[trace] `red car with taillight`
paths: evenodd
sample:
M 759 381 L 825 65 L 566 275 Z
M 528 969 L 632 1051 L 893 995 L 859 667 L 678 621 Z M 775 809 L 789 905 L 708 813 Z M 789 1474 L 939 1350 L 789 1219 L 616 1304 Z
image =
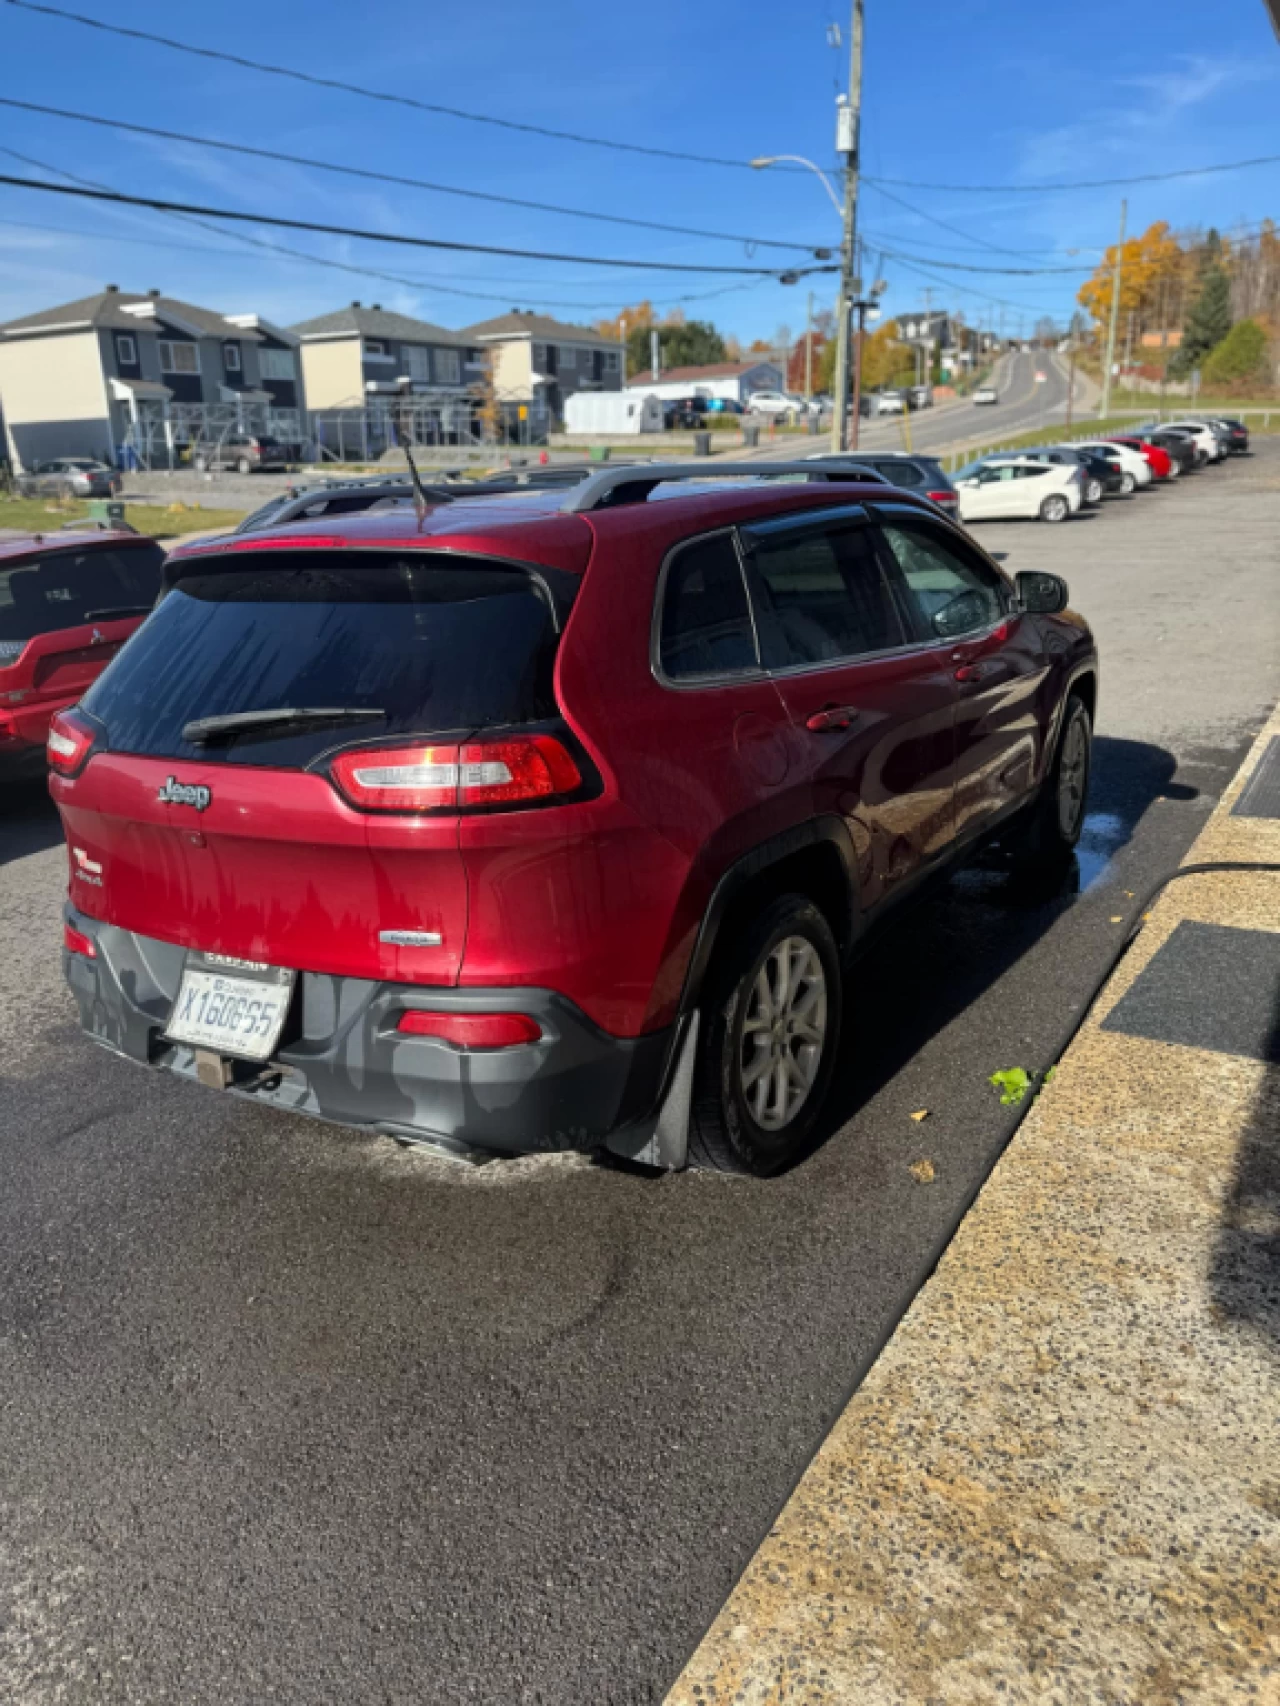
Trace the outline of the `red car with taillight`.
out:
M 75 702 L 92 683 L 154 605 L 159 591 L 165 552 L 154 541 L 131 532 L 101 532 L 0 535 L 0 778 L 43 774 L 49 722 L 56 711 Z
M 1164 449 L 1140 437 L 1113 435 L 1109 435 L 1109 442 L 1124 446 L 1141 454 L 1149 465 L 1154 479 L 1161 480 L 1169 478 L 1174 466 L 1172 459 Z
M 171 555 L 156 612 L 79 705 L 54 720 L 49 759 L 70 853 L 64 965 L 88 1035 L 116 1053 L 255 1100 L 462 1153 L 607 1148 L 664 1167 L 695 1161 L 763 1174 L 785 1167 L 813 1140 L 839 1045 L 844 993 L 858 947 L 910 894 L 995 838 L 1020 862 L 1068 862 L 1083 816 L 1097 683 L 1096 648 L 1056 576 L 1022 575 L 1016 583 L 930 503 L 842 470 L 736 470 L 634 466 L 597 473 L 569 492 L 519 492 L 358 517 L 192 546 Z

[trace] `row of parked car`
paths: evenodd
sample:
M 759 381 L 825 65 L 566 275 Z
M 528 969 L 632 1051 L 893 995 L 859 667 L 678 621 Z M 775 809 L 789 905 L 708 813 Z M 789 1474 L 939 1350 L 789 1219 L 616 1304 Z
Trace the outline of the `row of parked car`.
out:
M 998 519 L 1037 519 L 1057 524 L 1116 495 L 1128 496 L 1157 482 L 1179 478 L 1249 450 L 1249 432 L 1243 421 L 1207 416 L 1136 428 L 1131 432 L 986 454 L 948 477 L 937 457 L 901 453 L 815 454 L 812 460 L 855 460 L 896 485 L 923 492 L 941 509 L 965 523 Z

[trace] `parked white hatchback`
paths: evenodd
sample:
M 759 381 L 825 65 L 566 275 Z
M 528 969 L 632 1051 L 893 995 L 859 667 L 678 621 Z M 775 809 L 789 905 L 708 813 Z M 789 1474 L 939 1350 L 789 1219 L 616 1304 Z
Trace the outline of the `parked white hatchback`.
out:
M 1077 514 L 1085 498 L 1080 464 L 1056 464 L 1025 457 L 1008 457 L 996 462 L 978 461 L 952 477 L 959 497 L 959 515 L 963 522 L 1011 518 L 1034 519 L 1055 523 Z
M 1152 483 L 1153 475 L 1149 464 L 1141 453 L 1127 446 L 1106 439 L 1073 441 L 1070 447 L 1104 456 L 1110 461 L 1120 465 L 1123 483 L 1122 491 L 1127 495 Z

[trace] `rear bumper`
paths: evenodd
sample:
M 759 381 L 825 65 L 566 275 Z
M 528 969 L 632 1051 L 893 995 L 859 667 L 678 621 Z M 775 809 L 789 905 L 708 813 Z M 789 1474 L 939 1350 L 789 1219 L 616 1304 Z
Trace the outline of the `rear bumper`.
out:
M 653 1122 L 674 1036 L 670 1030 L 631 1039 L 614 1037 L 598 1029 L 574 1004 L 547 989 L 438 989 L 300 972 L 290 1015 L 280 1046 L 267 1066 L 232 1062 L 229 1092 L 290 1111 L 402 1137 L 506 1154 L 596 1150 L 610 1138 Z M 194 1051 L 163 1036 L 181 979 L 186 950 L 87 918 L 68 904 L 65 919 L 95 943 L 96 959 L 64 952 L 63 965 L 85 1032 L 99 1044 L 140 1064 L 197 1079 Z M 433 1038 L 406 1036 L 395 1029 L 400 1012 L 413 1007 L 452 1012 L 521 1012 L 534 1017 L 543 1030 L 535 1044 L 491 1050 L 464 1050 Z M 638 1146 L 614 1141 L 625 1154 Z

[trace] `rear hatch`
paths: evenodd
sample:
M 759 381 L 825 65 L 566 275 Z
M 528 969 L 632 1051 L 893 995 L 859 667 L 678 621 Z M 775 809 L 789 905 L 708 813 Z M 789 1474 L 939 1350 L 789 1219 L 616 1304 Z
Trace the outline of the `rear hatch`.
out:
M 0 560 L 0 737 L 43 745 L 49 716 L 55 708 L 75 701 L 93 682 L 155 604 L 160 588 L 165 553 L 152 540 L 104 544 L 88 541 L 61 544 L 15 561 Z
M 406 549 L 342 550 L 309 545 L 190 556 L 170 569 L 178 578 L 149 621 L 87 696 L 82 708 L 99 730 L 99 746 L 78 778 L 55 786 L 72 852 L 73 899 L 94 917 L 186 947 L 315 972 L 423 983 L 455 983 L 466 943 L 467 899 L 456 804 L 447 791 L 419 811 L 389 794 L 363 810 L 347 797 L 330 767 L 342 752 L 393 749 L 392 759 L 416 764 L 485 728 L 523 729 L 554 717 L 553 665 L 559 627 L 573 577 L 454 553 Z M 306 720 L 266 721 L 282 709 L 307 712 Z M 250 712 L 265 720 L 227 723 Z

